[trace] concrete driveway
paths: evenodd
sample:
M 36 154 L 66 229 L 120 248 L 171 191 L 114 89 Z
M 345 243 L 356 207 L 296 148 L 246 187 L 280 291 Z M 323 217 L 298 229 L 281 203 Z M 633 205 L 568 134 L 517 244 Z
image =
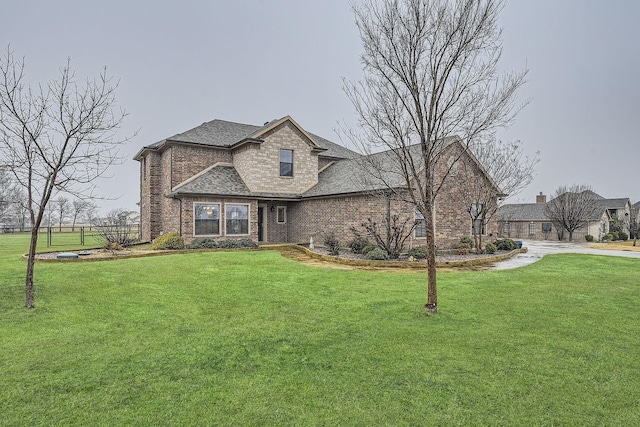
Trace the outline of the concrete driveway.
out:
M 614 256 L 640 259 L 640 252 L 594 249 L 586 247 L 586 244 L 580 243 L 559 242 L 547 241 L 533 241 L 523 240 L 523 247 L 527 247 L 528 252 L 523 254 L 519 254 L 507 260 L 496 263 L 492 269 L 499 270 L 516 268 L 522 266 L 530 264 L 540 259 L 545 255 L 549 254 L 564 253 L 574 253 L 595 255 Z

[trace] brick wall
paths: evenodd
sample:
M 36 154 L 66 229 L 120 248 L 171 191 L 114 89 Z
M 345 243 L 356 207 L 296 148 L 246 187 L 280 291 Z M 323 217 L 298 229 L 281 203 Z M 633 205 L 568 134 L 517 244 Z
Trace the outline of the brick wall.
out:
M 172 176 L 171 182 L 171 186 L 174 187 L 196 174 L 219 162 L 232 163 L 232 156 L 230 151 L 218 149 L 210 147 L 198 147 L 183 145 L 175 145 L 170 148 L 172 151 L 172 159 L 173 159 L 171 172 Z
M 141 231 L 141 239 L 144 241 L 149 241 L 158 236 L 162 221 L 161 200 L 157 195 L 161 193 L 162 181 L 162 166 L 161 155 L 156 152 L 147 152 L 140 163 L 140 171 L 141 177 L 140 181 L 141 191 L 140 209 L 142 230 Z
M 261 144 L 247 144 L 233 151 L 233 164 L 249 189 L 254 192 L 275 192 L 286 194 L 299 194 L 317 183 L 318 157 L 301 133 L 290 123 L 286 122 L 262 136 L 265 142 Z M 279 149 L 293 149 L 293 177 L 281 177 L 279 170 Z

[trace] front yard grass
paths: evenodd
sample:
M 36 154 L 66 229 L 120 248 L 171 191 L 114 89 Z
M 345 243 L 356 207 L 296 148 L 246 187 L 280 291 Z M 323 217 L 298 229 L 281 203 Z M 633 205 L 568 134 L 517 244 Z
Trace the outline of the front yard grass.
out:
M 638 260 L 595 256 L 565 255 L 548 256 L 531 266 L 509 271 L 444 273 L 439 275 L 440 315 L 425 317 L 426 283 L 422 274 L 325 269 L 298 264 L 272 251 L 199 253 L 92 263 L 36 264 L 36 310 L 22 309 L 25 241 L 19 236 L 0 236 L 0 425 L 639 425 L 640 419 L 640 273 Z

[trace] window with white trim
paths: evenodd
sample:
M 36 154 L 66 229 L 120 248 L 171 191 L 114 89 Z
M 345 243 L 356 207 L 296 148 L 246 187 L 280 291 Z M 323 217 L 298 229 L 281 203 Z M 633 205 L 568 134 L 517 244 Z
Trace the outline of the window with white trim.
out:
M 194 203 L 194 236 L 205 236 L 220 235 L 220 204 L 210 203 Z
M 226 221 L 225 226 L 226 235 L 249 235 L 249 204 L 225 204 L 225 217 Z
M 503 231 L 502 229 L 503 234 L 508 235 L 510 231 L 510 226 L 509 222 L 504 222 L 503 225 Z
M 287 212 L 286 210 L 286 206 L 278 206 L 277 209 L 277 213 L 276 217 L 277 223 L 282 224 L 286 223 L 286 216 Z
M 529 235 L 535 235 L 536 229 L 536 224 L 532 222 L 529 225 Z
M 471 205 L 471 214 L 473 218 L 471 226 L 476 235 L 486 235 L 486 226 L 485 219 L 484 204 L 475 204 L 475 203 Z

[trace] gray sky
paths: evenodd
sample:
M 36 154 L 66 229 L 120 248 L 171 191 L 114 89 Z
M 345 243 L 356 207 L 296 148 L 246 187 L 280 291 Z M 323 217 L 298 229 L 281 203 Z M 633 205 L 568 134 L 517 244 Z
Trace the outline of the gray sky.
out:
M 95 77 L 107 65 L 109 74 L 121 80 L 116 100 L 128 113 L 122 136 L 138 130 L 137 136 L 122 150 L 128 161 L 112 170 L 113 178 L 100 184 L 104 194 L 122 197 L 115 201 L 100 201 L 103 212 L 119 206 L 134 210 L 139 197 L 138 163 L 131 159 L 140 148 L 213 119 L 221 119 L 257 125 L 289 114 L 305 129 L 339 143 L 335 130 L 338 122 L 355 123 L 355 113 L 342 88 L 342 77 L 352 80 L 361 77 L 360 41 L 347 0 L 304 1 L 298 0 L 177 1 L 26 1 L 4 3 L 0 40 L 3 50 L 9 43 L 16 56 L 25 57 L 29 82 L 44 82 L 54 77 L 69 56 L 78 78 Z M 555 0 L 511 1 L 500 16 L 504 32 L 503 71 L 530 67 L 529 80 L 518 96 L 520 100 L 532 99 L 511 128 L 498 135 L 504 140 L 521 140 L 527 153 L 541 152 L 535 181 L 512 201 L 531 202 L 539 191 L 550 194 L 561 184 L 588 183 L 603 197 L 630 197 L 633 202 L 640 200 L 639 176 L 640 78 L 640 1 Z

